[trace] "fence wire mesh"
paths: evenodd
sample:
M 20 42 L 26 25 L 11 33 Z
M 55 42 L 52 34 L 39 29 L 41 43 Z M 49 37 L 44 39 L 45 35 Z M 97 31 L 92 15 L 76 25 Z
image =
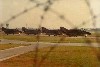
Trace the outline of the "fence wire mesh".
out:
M 33 6 L 28 8 L 25 8 L 23 11 L 16 14 L 7 20 L 2 23 L 1 26 L 6 25 L 4 24 L 8 24 L 12 21 L 16 19 L 22 15 L 25 15 L 23 14 L 30 12 L 28 11 L 35 10 L 37 8 L 42 9 L 40 10 L 44 12 L 39 16 L 40 20 L 40 24 L 38 26 L 39 29 L 42 27 L 43 23 L 46 19 L 48 16 L 47 16 L 49 12 L 50 12 L 57 16 L 59 19 L 60 21 L 61 19 L 62 23 L 64 22 L 68 25 L 73 29 L 78 28 L 80 28 L 90 23 L 91 21 L 94 28 L 96 28 L 96 19 L 100 17 L 100 14 L 96 15 L 94 14 L 93 10 L 94 10 L 91 5 L 90 2 L 90 0 L 81 0 L 84 1 L 88 8 L 89 14 L 90 12 L 90 17 L 85 20 L 82 20 L 79 25 L 74 25 L 78 23 L 73 23 L 73 21 L 68 18 L 62 13 L 61 12 L 56 10 L 55 8 L 54 10 L 55 4 L 56 3 L 58 3 L 59 6 L 60 2 L 65 1 L 67 4 L 67 1 L 71 1 L 69 0 L 26 0 L 29 2 L 33 4 Z M 39 45 L 42 45 L 38 43 L 40 42 L 40 34 L 38 34 L 36 38 L 37 40 L 37 44 L 35 49 L 34 60 L 34 65 L 35 63 L 34 67 L 41 67 L 44 62 L 49 56 L 52 51 L 63 41 L 64 41 L 66 37 L 65 36 L 61 36 L 59 41 L 53 46 L 51 46 L 50 50 L 43 55 L 41 60 L 38 62 L 39 56 L 38 57 L 39 53 L 38 55 L 39 51 Z M 86 40 L 83 36 L 84 41 L 90 46 L 91 46 L 92 50 L 97 52 L 96 55 L 99 61 L 100 61 L 100 54 L 99 45 L 100 39 L 97 34 L 99 33 L 97 31 L 93 31 L 95 32 L 96 42 L 98 45 L 97 44 L 98 49 L 98 51 L 96 50 L 97 48 L 95 48 L 92 44 L 91 40 L 87 39 Z M 72 5 L 71 3 L 69 6 Z M 62 7 L 64 7 L 63 4 Z

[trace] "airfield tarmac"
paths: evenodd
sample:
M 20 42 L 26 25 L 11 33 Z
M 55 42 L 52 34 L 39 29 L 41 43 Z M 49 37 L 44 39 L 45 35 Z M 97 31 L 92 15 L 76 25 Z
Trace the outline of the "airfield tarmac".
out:
M 100 47 L 100 44 L 99 46 L 100 43 L 56 43 L 44 42 L 30 42 L 15 40 L 10 40 L 4 39 L 0 39 L 0 44 L 31 44 L 28 46 L 23 46 L 12 48 L 7 49 L 3 50 L 0 50 L 0 61 L 1 61 L 11 58 L 15 56 L 19 56 L 18 55 L 26 53 L 30 51 L 35 51 L 35 50 L 38 46 L 39 50 L 41 48 L 47 47 L 51 47 L 64 46 L 85 46 L 96 47 Z

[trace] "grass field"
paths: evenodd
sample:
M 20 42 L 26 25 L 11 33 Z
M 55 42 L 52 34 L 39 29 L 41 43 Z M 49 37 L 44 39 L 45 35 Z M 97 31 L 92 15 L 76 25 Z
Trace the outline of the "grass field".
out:
M 90 42 L 95 43 L 96 42 L 100 43 L 100 37 L 97 42 L 96 38 L 82 37 L 72 37 L 58 36 L 49 36 L 51 37 L 47 36 L 40 36 L 39 39 L 39 41 L 44 42 L 56 42 L 54 43 L 58 42 L 69 43 L 69 42 L 74 43 L 85 43 Z M 31 42 L 36 42 L 37 40 L 37 36 L 29 35 L 30 36 L 26 35 L 7 35 L 9 36 L 5 35 L 2 35 L 1 37 L 0 35 L 0 39 L 4 38 L 3 39 L 18 40 Z
M 17 47 L 22 46 L 28 46 L 28 44 L 24 45 L 26 44 L 0 44 L 0 50 L 4 50 L 5 49 Z
M 40 67 L 100 67 L 100 55 L 98 54 L 99 57 L 97 57 L 97 54 L 99 49 L 97 48 L 93 49 L 95 48 L 87 47 L 69 47 L 61 46 L 63 47 L 49 48 L 44 48 L 39 50 L 37 54 L 35 53 L 37 52 L 30 52 L 16 57 L 0 62 L 0 66 L 3 67 L 35 67 L 35 64 L 40 65 L 42 66 Z

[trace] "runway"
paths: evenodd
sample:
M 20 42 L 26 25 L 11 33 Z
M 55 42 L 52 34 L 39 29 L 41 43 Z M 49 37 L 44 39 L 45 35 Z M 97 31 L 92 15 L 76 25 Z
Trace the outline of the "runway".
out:
M 28 42 L 15 40 L 11 40 L 1 39 L 0 42 L 0 44 L 10 44 L 8 43 L 13 44 L 31 44 L 28 46 L 22 46 L 8 49 L 2 50 L 0 50 L 0 61 L 1 61 L 11 58 L 15 56 L 19 56 L 18 55 L 26 53 L 30 51 L 35 51 L 36 48 L 40 49 L 41 48 L 48 47 L 52 47 L 65 46 L 85 46 L 96 47 L 100 47 L 99 43 L 56 43 L 42 42 Z

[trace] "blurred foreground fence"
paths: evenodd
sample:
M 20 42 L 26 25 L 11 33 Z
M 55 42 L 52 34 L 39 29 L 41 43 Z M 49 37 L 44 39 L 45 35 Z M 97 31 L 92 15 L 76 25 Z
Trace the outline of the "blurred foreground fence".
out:
M 26 9 L 19 13 L 13 16 L 9 19 L 2 23 L 1 25 L 8 24 L 15 19 L 18 19 L 16 18 L 28 12 L 29 11 L 34 10 L 36 8 L 42 7 L 43 14 L 40 16 L 39 16 L 41 20 L 39 26 L 37 27 L 41 28 L 43 26 L 41 26 L 44 21 L 45 20 L 47 16 L 45 16 L 49 13 L 47 12 L 51 12 L 59 18 L 59 19 L 65 21 L 63 22 L 67 22 L 65 23 L 70 26 L 70 27 L 74 29 L 75 28 L 79 28 L 86 25 L 87 24 L 91 21 L 92 21 L 92 25 L 93 25 L 95 29 L 96 27 L 96 20 L 99 16 L 100 18 L 100 14 L 96 15 L 94 14 L 93 10 L 94 10 L 91 5 L 90 0 L 83 0 L 86 4 L 88 8 L 88 12 L 89 11 L 91 16 L 89 17 L 91 18 L 86 18 L 88 19 L 81 22 L 79 23 L 81 24 L 77 25 L 73 24 L 72 20 L 71 20 L 67 18 L 66 17 L 66 16 L 53 8 L 52 8 L 56 2 L 60 2 L 65 1 L 66 2 L 70 0 L 41 0 L 43 1 L 39 0 L 29 0 L 29 2 L 34 4 L 36 6 L 29 7 L 31 8 Z M 48 58 L 50 54 L 59 44 L 60 43 L 67 37 L 62 36 L 60 40 L 55 45 L 51 47 L 49 51 L 44 55 L 39 63 L 38 63 L 37 59 L 38 61 L 38 56 L 39 50 L 38 46 L 42 44 L 39 44 L 40 38 L 40 34 L 38 34 L 37 37 L 37 44 L 34 57 L 35 59 L 34 58 L 35 67 L 41 67 L 42 65 L 41 64 Z M 89 45 L 91 45 L 91 49 L 92 48 L 94 52 L 97 52 L 96 55 L 99 61 L 100 61 L 100 51 L 98 46 L 98 51 L 97 49 L 96 51 L 97 48 L 93 47 L 91 43 L 93 43 L 89 40 L 85 39 L 86 43 Z M 96 40 L 99 47 L 100 38 L 99 37 L 98 38 L 96 34 L 98 34 L 98 32 L 97 31 L 93 31 L 95 32 Z M 71 5 L 70 3 L 69 7 Z M 63 5 L 62 7 L 64 7 Z M 59 3 L 58 4 L 59 6 Z

